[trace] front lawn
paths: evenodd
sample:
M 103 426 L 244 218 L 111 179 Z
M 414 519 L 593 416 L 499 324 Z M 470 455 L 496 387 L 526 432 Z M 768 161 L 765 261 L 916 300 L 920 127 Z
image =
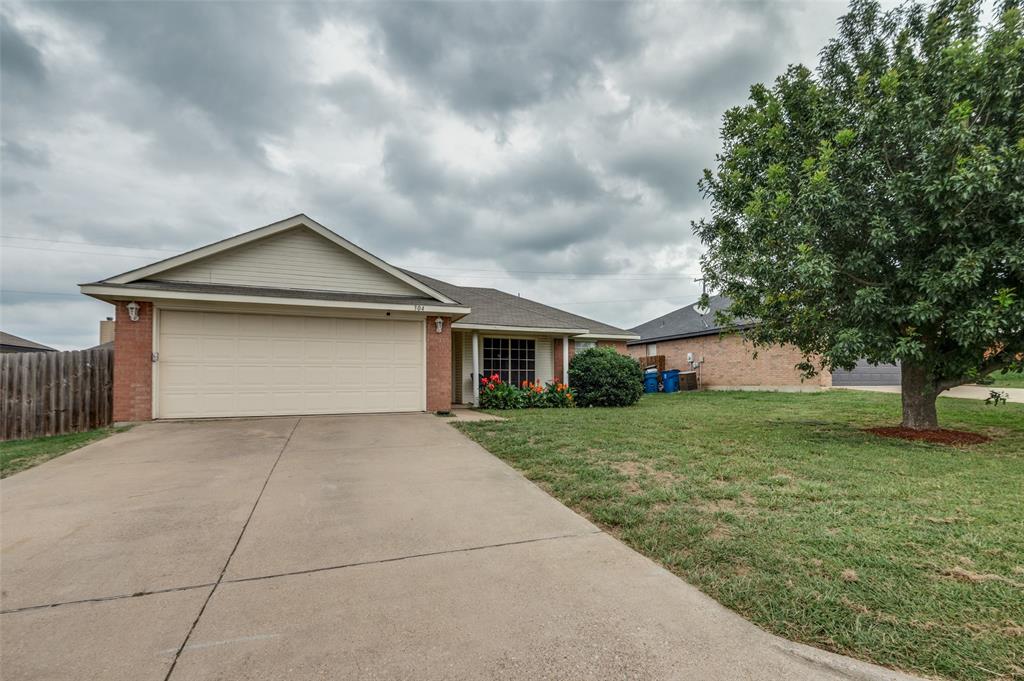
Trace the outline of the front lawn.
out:
M 994 381 L 990 385 L 994 387 L 1024 388 L 1024 372 L 1011 372 L 1003 373 L 997 372 L 987 376 Z
M 898 424 L 900 407 L 898 395 L 832 391 L 813 394 L 711 392 L 645 396 L 635 408 L 613 409 L 535 410 L 501 413 L 508 420 L 460 423 L 458 427 L 565 503 L 757 624 L 787 638 L 913 672 L 958 679 L 1024 679 L 1024 405 L 994 407 L 972 400 L 940 398 L 940 425 L 991 435 L 991 443 L 958 448 L 888 439 L 862 432 L 863 427 Z
M 125 431 L 127 427 L 115 428 L 109 427 L 83 432 L 13 441 L 0 442 L 0 478 L 4 478 L 69 452 L 114 433 Z

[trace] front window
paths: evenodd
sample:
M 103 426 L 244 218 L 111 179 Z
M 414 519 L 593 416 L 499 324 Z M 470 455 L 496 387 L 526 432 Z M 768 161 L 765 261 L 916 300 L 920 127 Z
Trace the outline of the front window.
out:
M 575 343 L 575 352 L 579 353 L 596 347 L 596 341 L 586 341 L 576 340 Z
M 535 341 L 531 339 L 501 338 L 492 338 L 484 337 L 483 342 L 483 375 L 488 376 L 497 374 L 503 382 L 519 385 L 524 381 L 535 382 L 536 359 Z

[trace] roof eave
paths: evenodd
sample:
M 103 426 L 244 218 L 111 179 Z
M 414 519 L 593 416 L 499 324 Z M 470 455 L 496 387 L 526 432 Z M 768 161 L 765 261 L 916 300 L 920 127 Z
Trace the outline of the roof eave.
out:
M 628 341 L 627 344 L 632 345 L 644 343 L 653 343 L 674 340 L 692 338 L 704 336 L 717 335 L 745 330 L 757 325 L 754 324 L 746 324 L 733 327 L 717 327 L 695 332 L 680 334 L 673 334 L 661 336 L 655 336 L 647 337 L 639 336 L 637 340 Z
M 82 294 L 110 303 L 127 300 L 150 300 L 158 302 L 191 301 L 232 303 L 300 307 L 313 307 L 358 310 L 382 310 L 427 313 L 460 318 L 470 313 L 472 308 L 442 304 L 436 305 L 398 302 L 390 303 L 316 299 L 310 298 L 265 296 L 189 291 L 173 291 L 157 289 L 129 288 L 100 282 L 95 284 L 81 284 L 80 289 Z

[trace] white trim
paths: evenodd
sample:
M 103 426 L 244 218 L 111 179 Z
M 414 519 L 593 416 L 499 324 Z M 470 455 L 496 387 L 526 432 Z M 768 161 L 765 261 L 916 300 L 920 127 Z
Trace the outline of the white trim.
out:
M 569 338 L 567 335 L 562 338 L 562 376 L 562 383 L 568 386 L 569 354 Z
M 159 354 L 157 361 L 153 363 L 151 355 L 151 418 L 155 420 L 159 418 L 159 368 Z M 152 345 L 151 352 L 158 354 L 160 350 L 159 340 L 160 336 L 160 309 L 153 303 L 152 308 L 153 323 L 151 345 Z
M 457 329 L 467 329 L 472 330 L 535 334 L 537 333 L 555 336 L 567 334 L 572 335 L 577 335 L 586 333 L 586 329 L 569 329 L 546 327 L 524 327 L 453 322 L 452 328 Z
M 425 316 L 421 324 L 422 335 L 422 353 L 421 357 L 423 370 L 422 374 L 423 386 L 421 406 L 421 411 L 426 412 L 428 383 L 427 378 L 428 348 L 427 350 L 427 319 Z
M 577 337 L 578 340 L 619 340 L 628 341 L 639 340 L 641 336 L 633 334 L 604 334 L 586 333 Z
M 82 293 L 108 302 L 116 300 L 187 300 L 236 303 L 352 309 L 408 311 L 453 316 L 470 314 L 471 309 L 467 307 L 454 307 L 400 303 L 377 303 L 263 296 L 171 291 L 155 289 L 127 289 L 119 287 L 87 284 L 79 286 Z
M 473 374 L 472 378 L 473 388 L 473 403 L 475 407 L 479 407 L 480 371 L 479 334 L 474 332 L 472 335 L 472 358 Z
M 306 227 L 353 254 L 378 267 L 399 280 L 441 302 L 450 303 L 457 302 L 355 245 L 302 213 L 281 221 L 240 234 L 146 266 L 105 279 L 102 283 L 126 284 L 246 244 L 293 228 Z

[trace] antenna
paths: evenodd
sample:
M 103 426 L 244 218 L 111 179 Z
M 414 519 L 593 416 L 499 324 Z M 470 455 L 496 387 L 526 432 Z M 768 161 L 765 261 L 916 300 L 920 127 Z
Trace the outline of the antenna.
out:
M 710 312 L 710 308 L 703 303 L 706 293 L 706 284 L 705 280 L 702 276 L 701 278 L 695 278 L 694 281 L 697 282 L 697 281 L 701 282 L 702 288 L 702 293 L 701 300 L 693 306 L 693 310 L 702 317 Z M 704 326 L 707 326 L 706 321 Z

